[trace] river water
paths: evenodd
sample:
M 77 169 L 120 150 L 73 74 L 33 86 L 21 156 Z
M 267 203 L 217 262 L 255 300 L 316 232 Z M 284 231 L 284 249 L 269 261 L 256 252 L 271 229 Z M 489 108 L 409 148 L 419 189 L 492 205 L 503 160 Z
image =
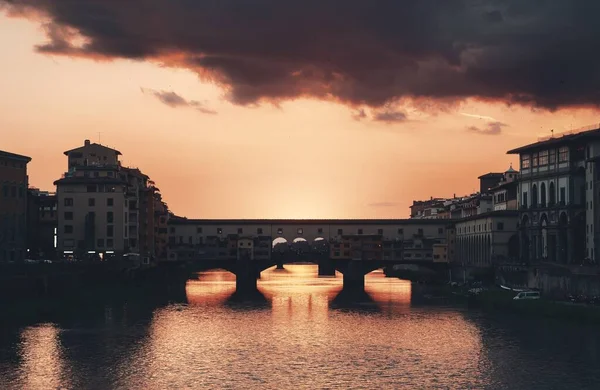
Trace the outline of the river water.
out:
M 199 274 L 198 280 L 189 280 L 179 298 L 158 300 L 154 297 L 96 303 L 62 314 L 52 321 L 25 326 L 3 327 L 0 338 L 0 389 L 185 389 L 340 389 L 353 388 L 378 389 L 600 389 L 600 328 L 547 320 L 514 318 L 498 314 L 491 316 L 459 306 L 419 299 L 409 282 L 388 278 L 377 272 L 367 275 L 365 297 L 344 299 L 341 276 L 327 279 L 318 278 L 316 265 L 286 265 L 286 271 L 266 270 L 259 282 L 260 299 L 243 303 L 231 298 L 236 288 L 234 276 L 225 272 L 216 271 Z

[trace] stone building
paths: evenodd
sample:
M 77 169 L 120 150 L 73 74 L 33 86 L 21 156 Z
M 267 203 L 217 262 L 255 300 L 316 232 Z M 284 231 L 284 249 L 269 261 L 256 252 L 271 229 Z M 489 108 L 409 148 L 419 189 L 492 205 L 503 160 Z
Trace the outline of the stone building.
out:
M 23 260 L 26 256 L 27 218 L 27 191 L 28 185 L 27 164 L 31 161 L 30 157 L 20 155 L 3 151 L 0 151 L 0 262 L 18 262 Z
M 518 190 L 519 204 L 519 224 L 521 243 L 520 255 L 524 262 L 552 262 L 578 264 L 596 261 L 596 244 L 598 240 L 595 221 L 596 200 L 599 192 L 595 182 L 596 159 L 600 156 L 600 126 L 593 126 L 581 131 L 555 135 L 531 144 L 508 151 L 509 154 L 519 154 L 521 167 Z

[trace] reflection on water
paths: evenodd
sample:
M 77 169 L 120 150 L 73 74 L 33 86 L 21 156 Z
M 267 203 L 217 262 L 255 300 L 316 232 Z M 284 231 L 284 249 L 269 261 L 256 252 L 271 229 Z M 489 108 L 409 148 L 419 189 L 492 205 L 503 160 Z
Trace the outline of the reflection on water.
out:
M 224 271 L 204 272 L 185 286 L 186 298 L 168 302 L 148 298 L 111 302 L 86 312 L 80 308 L 57 319 L 56 324 L 42 324 L 0 333 L 0 388 L 48 389 L 53 388 L 124 388 L 128 389 L 205 388 L 315 389 L 326 388 L 449 388 L 532 389 L 595 388 L 600 374 L 597 350 L 600 343 L 597 330 L 566 324 L 483 315 L 456 307 L 433 305 L 416 307 L 411 304 L 412 284 L 375 272 L 368 275 L 364 295 L 356 297 L 342 290 L 342 278 L 317 278 L 317 267 L 312 265 L 287 265 L 285 270 L 270 269 L 262 273 L 258 288 L 262 301 L 232 302 L 236 277 Z

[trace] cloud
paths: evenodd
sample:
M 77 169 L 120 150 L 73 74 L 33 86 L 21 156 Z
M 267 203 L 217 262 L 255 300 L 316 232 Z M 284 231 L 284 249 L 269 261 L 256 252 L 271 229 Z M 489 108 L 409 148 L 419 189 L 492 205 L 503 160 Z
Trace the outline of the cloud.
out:
M 448 101 L 472 98 L 551 109 L 574 106 L 600 106 L 600 25 L 597 21 L 600 5 L 599 1 L 545 0 L 382 0 L 378 1 L 356 0 L 321 1 L 317 0 L 258 0 L 241 2 L 237 0 L 130 0 L 126 1 L 72 0 L 0 0 L 0 5 L 10 16 L 34 19 L 46 27 L 47 42 L 37 46 L 37 50 L 46 54 L 109 60 L 122 58 L 149 61 L 164 66 L 190 69 L 202 79 L 220 85 L 231 102 L 242 105 L 256 104 L 265 101 L 276 102 L 303 97 L 340 102 L 349 106 L 380 108 L 403 99 L 423 99 Z
M 387 109 L 376 113 L 373 117 L 373 121 L 379 121 L 388 123 L 392 123 L 403 122 L 407 120 L 407 116 L 404 112 L 396 110 Z
M 361 108 L 352 113 L 352 118 L 357 121 L 367 118 L 367 115 L 365 109 Z
M 204 103 L 198 101 L 192 100 L 187 100 L 182 97 L 176 93 L 171 91 L 165 91 L 163 90 L 159 91 L 145 88 L 141 88 L 143 94 L 150 94 L 155 97 L 164 104 L 168 106 L 173 108 L 182 107 L 190 107 L 195 109 L 203 113 L 208 114 L 217 114 L 217 112 L 213 110 L 206 107 Z
M 372 203 L 368 204 L 369 207 L 384 208 L 390 207 L 394 207 L 398 205 L 398 203 L 396 202 L 374 202 L 376 203 Z
M 474 126 L 467 127 L 467 131 L 468 131 L 483 135 L 498 135 L 502 133 L 502 128 L 508 126 L 508 125 L 501 122 L 496 121 L 494 122 L 490 122 L 486 124 L 486 127 L 482 128 Z

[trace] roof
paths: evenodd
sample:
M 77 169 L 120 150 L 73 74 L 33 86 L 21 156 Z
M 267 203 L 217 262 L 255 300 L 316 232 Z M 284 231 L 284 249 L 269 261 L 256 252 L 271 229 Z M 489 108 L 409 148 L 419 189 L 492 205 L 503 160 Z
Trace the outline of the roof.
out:
M 509 168 L 505 173 L 518 173 L 518 170 L 517 172 L 514 168 L 513 170 L 512 163 Z
M 55 181 L 54 184 L 56 185 L 63 184 L 111 184 L 126 185 L 127 183 L 119 178 L 103 177 L 90 177 L 73 176 L 69 177 L 65 177 Z
M 507 154 L 517 154 L 538 149 L 547 148 L 552 146 L 556 146 L 563 145 L 570 142 L 586 139 L 591 139 L 600 138 L 600 124 L 596 126 L 595 125 L 595 129 L 574 133 L 564 134 L 560 136 L 552 137 L 548 139 L 540 141 L 520 147 L 507 151 Z
M 82 146 L 69 150 L 65 151 L 64 154 L 67 155 L 72 152 L 80 151 L 81 150 L 89 146 L 96 146 L 107 149 L 115 151 L 117 155 L 121 155 L 122 153 L 119 151 L 115 149 L 96 143 L 90 143 L 90 144 Z
M 26 156 L 12 153 L 0 150 L 0 157 L 6 158 L 19 161 L 27 162 L 27 163 L 31 161 L 31 157 Z
M 435 219 L 189 219 L 178 217 L 173 217 L 169 219 L 169 224 L 192 225 L 250 225 L 324 225 L 332 224 L 335 225 L 362 225 L 366 224 L 385 225 L 437 225 L 447 223 L 447 220 Z
M 487 173 L 478 177 L 478 179 L 487 178 L 492 178 L 503 177 L 504 174 L 502 173 L 498 173 L 491 172 Z
M 518 182 L 517 180 L 511 180 L 513 181 L 503 182 L 501 183 L 496 186 L 489 189 L 489 191 L 495 191 L 503 189 L 506 189 L 514 186 L 515 187 L 517 186 Z

